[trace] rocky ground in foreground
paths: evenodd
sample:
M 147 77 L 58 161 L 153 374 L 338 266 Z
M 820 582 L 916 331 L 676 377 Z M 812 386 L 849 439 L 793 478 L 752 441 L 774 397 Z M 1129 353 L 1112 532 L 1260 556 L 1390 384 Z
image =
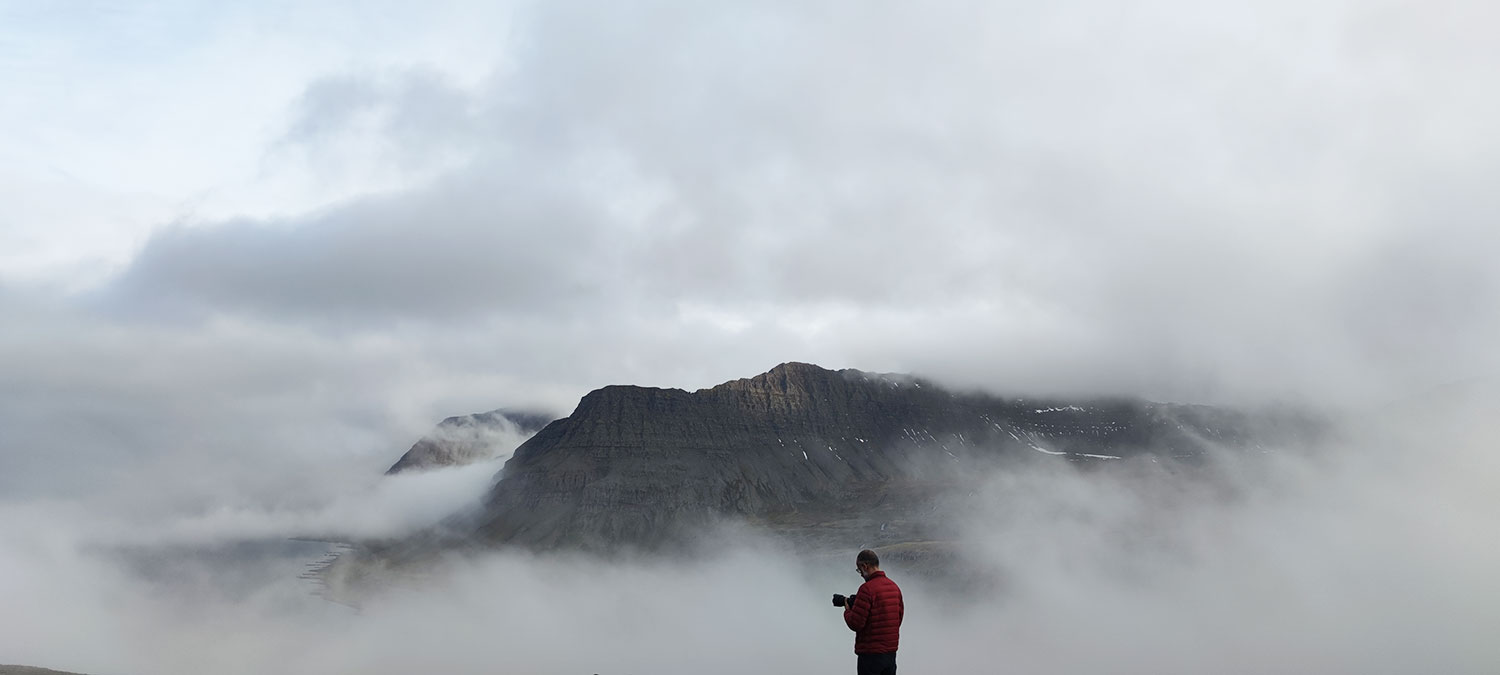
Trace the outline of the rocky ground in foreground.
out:
M 82 674 L 36 667 L 13 665 L 0 665 L 0 675 L 82 675 Z

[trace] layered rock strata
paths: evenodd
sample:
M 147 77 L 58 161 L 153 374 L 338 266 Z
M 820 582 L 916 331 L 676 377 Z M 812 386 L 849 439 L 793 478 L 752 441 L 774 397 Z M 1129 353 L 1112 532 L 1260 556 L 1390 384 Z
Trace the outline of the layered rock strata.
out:
M 909 542 L 931 535 L 914 515 L 976 468 L 1028 460 L 1103 464 L 1145 454 L 1167 461 L 1194 463 L 1215 446 L 1252 447 L 1262 440 L 1251 433 L 1256 421 L 1244 413 L 1204 406 L 1164 404 L 1132 399 L 1073 401 L 1038 400 L 953 392 L 921 379 L 787 362 L 761 375 L 695 391 L 612 385 L 587 394 L 570 416 L 552 422 L 514 451 L 485 500 L 482 511 L 463 525 L 483 544 L 554 548 L 610 549 L 625 546 L 650 549 L 677 543 L 701 526 L 727 519 L 756 523 L 794 539 Z

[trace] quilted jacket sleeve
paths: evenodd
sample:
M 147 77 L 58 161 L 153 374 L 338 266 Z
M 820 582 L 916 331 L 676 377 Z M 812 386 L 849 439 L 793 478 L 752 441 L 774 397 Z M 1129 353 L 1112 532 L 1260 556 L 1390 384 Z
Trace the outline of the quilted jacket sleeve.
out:
M 868 621 L 873 599 L 869 584 L 862 584 L 852 601 L 847 603 L 844 614 L 846 624 L 852 631 L 860 631 L 865 627 Z

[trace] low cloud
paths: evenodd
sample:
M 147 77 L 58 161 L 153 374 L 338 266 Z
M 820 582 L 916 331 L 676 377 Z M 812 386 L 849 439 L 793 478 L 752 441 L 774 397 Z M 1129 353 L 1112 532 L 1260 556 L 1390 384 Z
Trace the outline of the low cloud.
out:
M 1084 473 L 1064 464 L 1017 465 L 993 476 L 967 501 L 971 509 L 958 526 L 964 586 L 931 578 L 891 560 L 886 566 L 908 596 L 900 664 L 920 670 L 953 671 L 994 665 L 1067 674 L 1119 669 L 1174 673 L 1286 670 L 1485 673 L 1500 664 L 1486 628 L 1500 618 L 1492 602 L 1500 551 L 1486 535 L 1499 504 L 1490 488 L 1500 475 L 1484 425 L 1497 403 L 1471 392 L 1413 401 L 1399 413 L 1362 418 L 1335 442 L 1309 450 L 1225 456 L 1207 476 L 1172 475 L 1144 458 Z M 507 551 L 450 559 L 361 600 L 357 611 L 324 601 L 292 574 L 317 557 L 307 552 L 258 560 L 283 576 L 253 576 L 238 566 L 173 550 L 155 565 L 175 570 L 171 580 L 152 575 L 140 558 L 66 538 L 72 523 L 58 513 L 4 510 L 8 537 L 0 551 L 6 595 L 13 600 L 3 625 L 6 658 L 97 672 L 410 672 L 650 672 L 661 673 L 798 671 L 849 668 L 851 638 L 826 598 L 857 585 L 845 559 L 799 559 L 774 541 L 735 531 L 698 559 L 592 558 Z M 209 539 L 236 529 L 232 519 L 203 529 Z M 359 523 L 357 510 L 334 508 L 327 516 Z M 466 482 L 459 469 L 432 484 Z

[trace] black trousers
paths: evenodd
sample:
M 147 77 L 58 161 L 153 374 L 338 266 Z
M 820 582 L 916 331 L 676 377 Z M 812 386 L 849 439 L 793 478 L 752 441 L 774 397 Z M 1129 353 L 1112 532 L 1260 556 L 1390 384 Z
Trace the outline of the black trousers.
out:
M 857 675 L 896 675 L 896 652 L 879 654 L 863 654 L 857 655 Z

